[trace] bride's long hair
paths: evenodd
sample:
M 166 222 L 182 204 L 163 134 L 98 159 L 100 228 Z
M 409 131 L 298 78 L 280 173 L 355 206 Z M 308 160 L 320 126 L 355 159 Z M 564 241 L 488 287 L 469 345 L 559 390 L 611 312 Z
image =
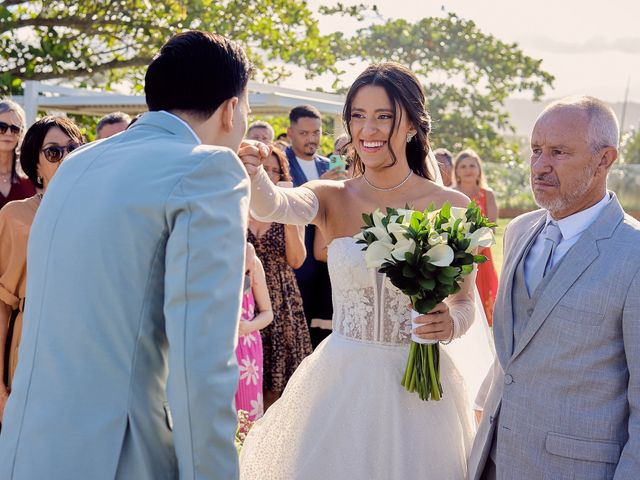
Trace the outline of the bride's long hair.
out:
M 383 88 L 391 101 L 394 116 L 391 130 L 388 140 L 388 144 L 393 162 L 390 166 L 395 165 L 397 161 L 397 157 L 390 144 L 391 137 L 396 129 L 396 124 L 398 105 L 402 106 L 407 113 L 409 121 L 418 131 L 406 145 L 406 155 L 410 169 L 416 174 L 430 180 L 435 180 L 435 174 L 428 169 L 427 158 L 430 152 L 429 134 L 431 130 L 431 118 L 425 107 L 426 99 L 421 85 L 415 74 L 403 65 L 393 62 L 386 62 L 371 65 L 355 80 L 348 92 L 343 112 L 343 121 L 345 128 L 349 135 L 349 143 L 347 147 L 353 160 L 354 170 L 354 176 L 363 174 L 365 170 L 364 165 L 351 142 L 350 122 L 352 103 L 357 92 L 364 86 L 378 86 Z

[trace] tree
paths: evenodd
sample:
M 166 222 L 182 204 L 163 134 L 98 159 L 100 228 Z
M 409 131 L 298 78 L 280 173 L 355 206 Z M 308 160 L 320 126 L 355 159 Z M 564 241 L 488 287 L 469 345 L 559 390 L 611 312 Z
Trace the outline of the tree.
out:
M 473 21 L 464 20 L 452 13 L 445 17 L 428 17 L 413 23 L 400 19 L 360 29 L 353 37 L 347 39 L 338 33 L 341 49 L 337 55 L 343 60 L 358 59 L 371 62 L 396 61 L 409 67 L 423 80 L 428 101 L 428 108 L 433 119 L 433 145 L 456 150 L 467 147 L 475 148 L 485 160 L 518 159 L 518 146 L 506 142 L 502 134 L 513 132 L 503 102 L 514 92 L 531 92 L 534 99 L 539 99 L 547 86 L 552 84 L 553 76 L 541 69 L 541 61 L 526 56 L 516 44 L 508 44 L 480 31 Z
M 624 163 L 631 164 L 640 164 L 640 130 L 631 130 L 624 135 L 622 143 L 622 158 Z
M 335 66 L 336 58 L 331 47 L 331 37 L 319 34 L 317 20 L 304 2 L 280 0 L 243 1 L 239 0 L 165 0 L 152 2 L 148 0 L 59 0 L 43 1 L 5 0 L 0 5 L 0 66 L 0 93 L 18 93 L 23 80 L 67 79 L 81 85 L 85 82 L 103 88 L 127 77 L 140 90 L 143 70 L 163 43 L 174 33 L 191 28 L 208 29 L 242 42 L 257 67 L 263 80 L 273 82 L 287 75 L 285 64 L 300 65 L 310 77 L 327 72 L 338 72 Z

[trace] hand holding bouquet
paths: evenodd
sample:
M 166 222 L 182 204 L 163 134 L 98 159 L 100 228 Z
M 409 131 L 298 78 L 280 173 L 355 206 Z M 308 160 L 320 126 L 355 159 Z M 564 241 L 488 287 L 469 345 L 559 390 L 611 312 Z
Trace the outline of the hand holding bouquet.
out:
M 387 209 L 384 215 L 379 209 L 371 214 L 362 214 L 365 225 L 356 238 L 364 247 L 367 266 L 387 275 L 392 284 L 409 296 L 414 310 L 420 314 L 426 314 L 447 297 L 460 291 L 460 281 L 473 271 L 474 264 L 486 261 L 485 257 L 474 253 L 480 248 L 489 247 L 495 243 L 492 227 L 496 225 L 489 222 L 473 201 L 467 208 L 453 207 L 447 202 L 437 211 L 433 206 L 422 212 L 409 209 Z M 407 366 L 401 384 L 410 392 L 417 392 L 422 400 L 439 400 L 442 395 L 439 368 L 439 349 L 437 343 L 427 345 L 416 342 L 417 337 L 413 336 Z

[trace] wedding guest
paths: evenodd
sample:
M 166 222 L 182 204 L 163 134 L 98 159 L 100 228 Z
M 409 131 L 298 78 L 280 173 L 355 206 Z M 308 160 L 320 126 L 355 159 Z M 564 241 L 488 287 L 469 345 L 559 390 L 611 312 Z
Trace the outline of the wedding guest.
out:
M 130 116 L 123 112 L 114 112 L 106 115 L 99 120 L 96 129 L 96 140 L 104 139 L 126 130 L 132 121 Z
M 254 421 L 262 416 L 264 411 L 263 396 L 263 350 L 260 332 L 273 321 L 273 312 L 263 266 L 261 261 L 257 258 L 253 244 L 247 243 L 246 247 L 245 270 L 245 281 L 242 300 L 242 311 L 239 326 L 239 335 L 236 356 L 240 371 L 238 386 L 235 397 L 235 404 L 238 411 L 243 410 L 247 412 L 249 421 Z
M 303 264 L 307 253 L 304 241 L 304 227 L 268 222 L 261 222 L 250 217 L 249 221 L 248 240 L 255 248 L 257 256 L 263 263 L 273 312 L 273 322 L 261 331 L 264 361 L 264 402 L 265 410 L 280 397 L 290 377 L 304 358 L 312 352 L 310 336 L 304 313 L 303 303 L 293 269 L 298 268 Z M 271 155 L 264 161 L 264 168 L 273 183 L 283 185 L 283 182 L 291 182 L 288 162 L 283 152 L 272 146 Z
M 36 192 L 32 183 L 18 172 L 18 153 L 20 142 L 25 126 L 25 113 L 21 106 L 11 100 L 4 99 L 0 101 L 0 208 L 10 201 L 32 197 Z
M 238 479 L 238 459 L 233 439 L 238 423 L 233 401 L 239 379 L 235 351 L 241 307 L 248 208 L 248 178 L 236 153 L 246 132 L 249 109 L 247 87 L 253 68 L 241 46 L 221 35 L 191 29 L 175 35 L 163 45 L 146 70 L 144 86 L 147 111 L 128 131 L 85 146 L 65 160 L 49 186 L 31 228 L 28 252 L 28 287 L 20 354 L 0 438 L 0 479 L 109 479 L 117 480 Z
M 437 148 L 434 152 L 442 178 L 444 185 L 449 187 L 453 185 L 452 184 L 453 156 L 450 151 L 444 148 Z
M 504 240 L 504 266 L 494 313 L 494 332 L 497 357 L 488 398 L 479 397 L 477 403 L 484 406 L 484 413 L 469 461 L 469 479 L 529 480 L 548 479 L 640 479 L 640 223 L 624 212 L 615 194 L 607 189 L 607 176 L 618 155 L 619 127 L 613 110 L 599 99 L 584 96 L 562 99 L 547 106 L 535 123 L 531 137 L 531 182 L 534 198 L 541 209 L 515 218 L 506 229 Z
M 465 194 L 479 206 L 483 214 L 492 222 L 496 222 L 498 217 L 498 207 L 492 190 L 487 186 L 483 171 L 481 159 L 473 149 L 465 149 L 455 157 L 454 168 L 455 188 Z M 479 253 L 487 258 L 486 262 L 478 265 L 476 283 L 488 323 L 492 326 L 493 309 L 498 287 L 498 278 L 490 248 L 484 248 Z
M 249 127 L 247 131 L 246 138 L 250 140 L 254 140 L 259 141 L 266 144 L 273 142 L 275 134 L 273 127 L 267 122 L 261 121 L 257 121 L 252 123 Z
M 0 210 L 0 373 L 4 381 L 0 386 L 0 420 L 11 388 L 14 374 L 18 361 L 18 349 L 21 339 L 23 315 L 26 294 L 27 254 L 27 244 L 31 225 L 40 204 L 43 194 L 64 158 L 83 143 L 81 132 L 71 120 L 61 117 L 47 116 L 36 122 L 28 129 L 21 147 L 20 158 L 21 165 L 30 182 L 42 192 L 27 199 L 12 201 Z
M 302 105 L 292 109 L 289 115 L 290 125 L 286 133 L 292 145 L 285 150 L 289 164 L 294 187 L 298 187 L 308 181 L 319 179 L 342 180 L 347 178 L 346 172 L 329 169 L 329 160 L 325 157 L 318 155 L 317 151 L 322 137 L 322 126 L 321 115 L 315 107 L 307 105 Z M 303 302 L 305 314 L 309 327 L 312 344 L 314 348 L 331 333 L 332 304 L 331 295 L 331 286 L 326 263 L 315 259 L 314 255 L 308 255 L 302 267 L 296 270 L 296 276 Z M 307 225 L 305 232 L 305 244 L 307 252 L 314 252 L 314 240 L 317 229 L 314 225 Z

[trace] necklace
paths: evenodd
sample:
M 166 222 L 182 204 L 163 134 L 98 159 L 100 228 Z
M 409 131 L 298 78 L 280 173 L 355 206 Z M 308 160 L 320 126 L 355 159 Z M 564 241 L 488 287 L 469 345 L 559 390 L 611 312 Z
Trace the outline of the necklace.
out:
M 413 170 L 410 170 L 407 176 L 398 184 L 394 186 L 386 188 L 382 188 L 374 185 L 367 179 L 365 174 L 362 175 L 365 182 L 368 185 L 372 188 L 377 191 L 384 192 L 388 192 L 393 191 L 399 188 L 405 184 L 413 174 Z

